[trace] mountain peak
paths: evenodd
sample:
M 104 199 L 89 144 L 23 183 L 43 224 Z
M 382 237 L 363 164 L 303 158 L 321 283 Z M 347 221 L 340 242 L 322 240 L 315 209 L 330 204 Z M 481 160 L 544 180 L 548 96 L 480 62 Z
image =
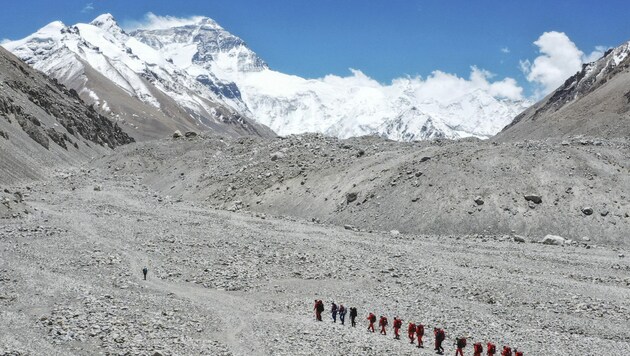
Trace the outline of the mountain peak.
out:
M 91 25 L 112 33 L 118 33 L 122 32 L 122 30 L 111 13 L 105 13 L 95 18 L 90 24 Z
M 199 17 L 197 21 L 196 20 L 196 24 L 202 27 L 207 27 L 215 29 L 222 29 L 222 28 L 217 22 L 212 19 L 208 17 Z

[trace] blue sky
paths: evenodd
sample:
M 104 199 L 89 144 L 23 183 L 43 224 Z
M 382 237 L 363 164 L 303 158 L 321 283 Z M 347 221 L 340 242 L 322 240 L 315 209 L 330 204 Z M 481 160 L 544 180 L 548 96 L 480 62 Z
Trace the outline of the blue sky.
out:
M 0 39 L 16 39 L 24 37 L 51 21 L 60 20 L 67 24 L 89 21 L 101 13 L 111 12 L 122 25 L 141 20 L 148 13 L 181 17 L 200 15 L 211 17 L 228 30 L 244 39 L 273 69 L 306 77 L 321 77 L 327 74 L 347 75 L 349 68 L 359 69 L 376 80 L 386 83 L 395 78 L 408 75 L 425 77 L 436 69 L 467 78 L 473 65 L 496 74 L 496 78 L 512 77 L 529 93 L 551 84 L 532 79 L 530 74 L 538 69 L 545 76 L 544 67 L 535 68 L 535 61 L 542 47 L 533 44 L 544 32 L 553 31 L 564 32 L 586 58 L 598 46 L 616 46 L 630 39 L 630 1 L 550 0 L 481 0 L 477 1 L 419 0 L 190 0 L 183 1 L 161 0 L 24 0 L 6 2 L 0 15 Z M 522 62 L 530 60 L 529 71 L 523 72 Z M 547 48 L 558 47 L 550 38 Z M 554 59 L 559 63 L 567 56 Z

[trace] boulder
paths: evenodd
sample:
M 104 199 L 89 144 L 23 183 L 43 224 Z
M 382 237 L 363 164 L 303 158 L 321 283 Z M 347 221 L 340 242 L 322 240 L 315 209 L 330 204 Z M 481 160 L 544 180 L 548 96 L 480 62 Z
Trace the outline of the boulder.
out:
M 172 137 L 175 138 L 181 138 L 182 136 L 182 134 L 180 130 L 176 130 L 173 134 Z
M 276 152 L 271 154 L 270 157 L 271 161 L 276 161 L 285 157 L 285 154 L 279 151 Z
M 420 160 L 420 162 L 425 162 L 431 159 L 431 157 L 425 156 L 426 157 L 422 157 Z
M 591 207 L 583 207 L 581 210 L 583 214 L 589 216 L 587 215 L 592 215 L 593 213 L 593 208 Z
M 516 242 L 521 243 L 525 243 L 526 241 L 524 237 L 519 235 L 514 235 L 513 237 L 513 241 Z
M 482 197 L 480 196 L 478 196 L 474 198 L 474 202 L 478 205 L 483 205 L 484 203 L 484 201 Z
M 566 239 L 560 236 L 554 235 L 547 235 L 540 241 L 542 244 L 551 245 L 563 245 L 566 241 Z
M 358 193 L 354 192 L 351 192 L 346 194 L 346 201 L 347 203 L 351 203 L 357 200 L 358 196 Z
M 540 204 L 542 202 L 542 198 L 540 195 L 532 194 L 523 195 L 525 196 L 523 197 L 528 201 L 532 202 L 536 204 Z
M 185 137 L 188 138 L 193 138 L 197 136 L 197 133 L 193 131 L 189 131 L 185 133 Z
M 102 186 L 100 185 L 95 185 L 93 188 L 94 191 L 102 191 Z
M 396 236 L 400 235 L 400 232 L 397 230 L 391 230 L 390 233 L 392 236 Z

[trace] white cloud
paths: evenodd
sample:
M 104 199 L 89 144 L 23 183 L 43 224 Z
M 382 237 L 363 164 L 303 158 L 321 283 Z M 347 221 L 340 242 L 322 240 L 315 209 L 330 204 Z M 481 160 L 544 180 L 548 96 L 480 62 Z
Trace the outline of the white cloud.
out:
M 202 16 L 193 16 L 185 18 L 170 16 L 159 16 L 150 12 L 145 15 L 143 19 L 139 21 L 131 20 L 133 21 L 125 21 L 122 26 L 126 30 L 144 29 L 148 30 L 165 29 L 175 27 L 179 27 L 198 23 L 207 18 Z
M 580 70 L 583 64 L 600 58 L 605 50 L 605 47 L 599 46 L 589 55 L 585 55 L 565 33 L 561 32 L 552 31 L 543 33 L 534 43 L 539 49 L 541 55 L 535 58 L 533 62 L 526 60 L 520 62 L 521 69 L 524 73 L 528 81 L 534 83 L 538 86 L 538 95 L 546 95 L 563 84 L 565 80 Z
M 504 47 L 500 49 L 501 52 L 505 54 L 509 54 L 511 52 L 509 48 L 508 47 Z
M 0 40 L 0 45 L 1 45 L 11 42 L 11 40 L 7 38 L 4 38 Z
M 513 78 L 505 78 L 501 80 L 491 80 L 495 76 L 488 71 L 473 66 L 468 79 L 440 71 L 434 71 L 425 79 L 418 77 L 407 77 L 394 79 L 389 85 L 382 84 L 366 75 L 359 70 L 351 69 L 353 75 L 345 77 L 334 75 L 328 75 L 320 80 L 334 87 L 348 89 L 370 88 L 385 97 L 398 97 L 403 93 L 412 94 L 419 102 L 426 101 L 435 101 L 445 104 L 449 104 L 455 102 L 460 98 L 475 91 L 482 91 L 496 98 L 504 98 L 516 100 L 523 99 L 523 90 Z
M 607 49 L 608 51 L 608 47 L 604 46 L 596 46 L 595 50 L 593 50 L 590 54 L 585 56 L 583 59 L 584 63 L 588 63 L 593 62 L 603 57 L 603 56 Z
M 83 13 L 88 13 L 94 10 L 94 8 L 93 3 L 90 2 L 85 5 L 81 11 Z

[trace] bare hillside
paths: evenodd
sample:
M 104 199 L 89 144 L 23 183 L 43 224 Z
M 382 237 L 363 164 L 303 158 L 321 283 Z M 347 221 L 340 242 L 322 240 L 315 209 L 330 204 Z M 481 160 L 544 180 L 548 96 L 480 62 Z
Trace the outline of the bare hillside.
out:
M 76 94 L 30 67 L 4 49 L 0 47 L 0 184 L 15 182 L 25 178 L 41 178 L 47 168 L 54 167 L 60 164 L 76 164 L 92 157 L 98 156 L 118 146 L 132 142 L 132 138 L 126 134 L 116 125 L 90 107 L 86 106 Z
M 143 181 L 172 201 L 190 200 L 230 210 L 249 210 L 267 214 L 299 217 L 320 222 L 347 225 L 349 229 L 439 234 L 477 234 L 520 235 L 537 240 L 548 234 L 556 234 L 577 241 L 587 238 L 598 243 L 627 245 L 630 207 L 629 143 L 625 140 L 595 140 L 577 139 L 560 142 L 539 141 L 500 143 L 473 141 L 414 143 L 398 143 L 375 138 L 365 138 L 343 141 L 316 135 L 301 135 L 279 140 L 246 139 L 234 140 L 211 137 L 158 141 L 130 146 L 95 163 L 115 174 L 141 174 Z

